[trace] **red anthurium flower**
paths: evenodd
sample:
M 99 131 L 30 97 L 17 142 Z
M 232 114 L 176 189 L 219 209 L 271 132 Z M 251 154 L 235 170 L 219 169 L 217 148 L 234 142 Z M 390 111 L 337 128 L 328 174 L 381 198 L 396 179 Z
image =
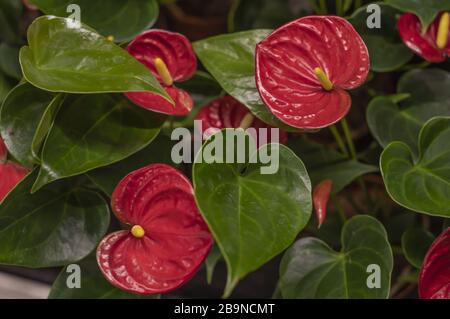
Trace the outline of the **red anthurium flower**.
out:
M 332 180 L 328 179 L 322 181 L 314 187 L 313 194 L 313 202 L 315 210 L 316 215 L 318 220 L 318 227 L 319 229 L 325 220 L 327 213 L 327 206 L 330 196 L 333 184 Z
M 355 88 L 363 84 L 368 74 L 370 63 L 367 49 L 362 39 L 349 22 L 343 18 L 332 16 L 311 16 L 298 19 L 279 28 L 256 46 L 256 81 L 259 92 L 264 102 L 275 116 L 289 125 L 303 129 L 317 129 L 331 125 L 343 118 L 349 110 L 351 105 L 351 98 L 347 90 Z
M 419 278 L 419 294 L 422 299 L 450 299 L 450 228 L 447 228 L 432 244 L 428 251 L 424 260 Z
M 5 144 L 2 138 L 0 136 L 0 164 L 5 162 L 7 157 L 7 149 Z
M 12 189 L 28 174 L 28 170 L 18 164 L 9 161 L 4 163 L 0 163 L 0 203 Z
M 100 269 L 110 283 L 124 290 L 140 294 L 158 294 L 172 291 L 185 283 L 194 275 L 205 259 L 213 243 L 212 237 L 196 206 L 191 183 L 181 172 L 165 164 L 153 164 L 128 174 L 118 185 L 113 193 L 111 203 L 113 211 L 121 222 L 130 225 L 131 229 L 111 233 L 102 240 L 97 249 L 97 259 Z
M 450 14 L 446 12 L 438 15 L 431 25 L 424 32 L 420 21 L 418 17 L 411 13 L 404 13 L 399 19 L 397 23 L 397 27 L 401 37 L 406 45 L 417 54 L 424 58 L 425 60 L 436 63 L 443 62 L 450 53 Z
M 124 94 L 133 102 L 141 107 L 162 113 L 174 115 L 185 115 L 190 112 L 193 106 L 193 101 L 187 92 L 174 86 L 174 82 L 186 80 L 193 76 L 197 68 L 197 60 L 192 46 L 188 39 L 180 34 L 162 30 L 155 30 L 146 31 L 137 36 L 128 46 L 127 50 L 132 55 L 149 69 L 158 80 L 175 102 L 175 106 L 170 103 L 159 95 L 148 92 L 128 92 Z
M 271 130 L 272 127 L 254 116 L 252 114 L 244 105 L 232 97 L 230 96 L 223 96 L 211 102 L 202 108 L 197 115 L 196 119 L 202 121 L 202 125 L 203 133 L 209 129 L 239 128 L 246 129 L 250 127 L 256 129 L 257 134 L 263 134 L 267 133 L 267 136 L 262 138 L 258 146 L 272 141 Z M 278 143 L 286 144 L 288 137 L 287 133 L 279 128 L 279 131 Z M 249 131 L 250 134 L 255 133 L 254 131 Z M 258 130 L 264 128 L 267 130 Z M 257 139 L 258 135 L 253 137 Z

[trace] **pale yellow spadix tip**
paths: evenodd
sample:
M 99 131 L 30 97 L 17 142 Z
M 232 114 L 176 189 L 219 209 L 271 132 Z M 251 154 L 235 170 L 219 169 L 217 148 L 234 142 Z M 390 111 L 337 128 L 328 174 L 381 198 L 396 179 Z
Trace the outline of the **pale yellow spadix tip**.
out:
M 138 238 L 142 238 L 145 234 L 145 230 L 139 225 L 135 225 L 131 228 L 131 232 L 134 237 Z
M 314 70 L 315 73 L 318 79 L 322 86 L 325 90 L 329 91 L 333 89 L 333 84 L 325 73 L 320 67 L 316 67 Z
M 240 123 L 239 127 L 245 130 L 251 126 L 254 120 L 254 115 L 253 117 L 252 113 L 248 112 L 242 119 Z
M 443 49 L 446 47 L 447 43 L 449 30 L 450 22 L 450 15 L 448 12 L 444 12 L 446 13 L 443 13 L 440 19 L 438 29 L 436 41 L 437 46 L 439 49 Z
M 114 36 L 110 35 L 106 37 L 107 40 L 111 42 L 114 42 L 114 38 L 115 40 Z
M 169 70 L 168 70 L 167 66 L 164 61 L 160 58 L 156 58 L 155 57 L 154 62 L 155 67 L 163 82 L 166 86 L 170 86 L 173 84 L 173 80 Z

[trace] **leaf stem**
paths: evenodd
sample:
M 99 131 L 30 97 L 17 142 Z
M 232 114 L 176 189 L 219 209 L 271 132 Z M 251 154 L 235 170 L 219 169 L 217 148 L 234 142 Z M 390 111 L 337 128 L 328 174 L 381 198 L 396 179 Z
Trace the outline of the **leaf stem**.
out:
M 335 125 L 333 125 L 329 127 L 330 131 L 332 134 L 335 140 L 341 151 L 344 155 L 348 157 L 349 155 L 349 154 L 345 146 L 345 144 L 338 130 Z
M 326 0 L 319 0 L 320 13 L 325 15 L 326 14 L 328 13 L 327 5 L 326 4 Z
M 352 138 L 350 129 L 347 121 L 344 117 L 341 121 L 341 125 L 344 132 L 344 135 L 348 146 L 350 151 L 350 155 L 353 160 L 357 160 L 356 152 L 354 143 Z
M 339 16 L 343 16 L 344 12 L 342 11 L 344 11 L 343 4 L 343 0 L 336 0 L 336 14 Z

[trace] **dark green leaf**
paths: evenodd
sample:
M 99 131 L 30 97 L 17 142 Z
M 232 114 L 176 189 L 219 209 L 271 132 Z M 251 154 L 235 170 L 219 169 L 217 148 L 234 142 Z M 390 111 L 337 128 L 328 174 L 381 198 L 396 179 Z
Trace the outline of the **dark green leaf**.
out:
M 0 69 L 4 74 L 17 80 L 20 80 L 22 77 L 19 61 L 19 49 L 6 43 L 0 43 Z
M 300 17 L 312 13 L 312 9 L 310 4 L 308 1 L 300 0 L 261 0 L 257 1 L 251 0 L 240 0 L 237 5 L 231 10 L 229 20 L 229 29 L 235 31 L 241 31 L 253 29 L 276 28 L 283 24 Z
M 88 255 L 96 246 L 107 230 L 109 223 L 109 215 L 108 206 L 101 196 L 94 192 L 82 189 L 81 187 L 68 182 L 59 182 L 44 188 L 35 194 L 30 194 L 31 187 L 36 177 L 36 173 L 31 173 L 10 192 L 0 206 L 0 263 L 37 268 L 59 266 L 77 261 Z
M 402 239 L 401 241 L 402 245 L 402 249 L 405 257 L 411 265 L 419 269 L 420 269 L 425 256 L 430 246 L 434 239 L 433 234 L 421 228 L 413 228 L 408 230 L 402 235 Z
M 165 163 L 175 167 L 171 159 L 171 150 L 174 143 L 167 137 L 161 134 L 159 134 L 147 147 L 127 158 L 114 164 L 104 167 L 96 169 L 87 173 L 88 177 L 103 191 L 109 196 L 111 196 L 114 189 L 121 179 L 133 171 L 153 163 Z
M 255 52 L 256 44 L 268 36 L 271 30 L 260 29 L 217 36 L 202 40 L 194 43 L 194 48 L 199 58 L 208 71 L 213 75 L 226 92 L 234 97 L 242 103 L 246 105 L 253 114 L 268 124 L 291 131 L 295 129 L 286 125 L 277 119 L 275 117 L 263 103 L 256 87 L 255 76 Z
M 34 20 L 28 30 L 28 40 L 29 46 L 22 47 L 20 51 L 20 61 L 23 73 L 27 81 L 40 88 L 49 91 L 73 93 L 90 93 L 140 91 L 148 91 L 156 93 L 170 99 L 165 91 L 147 68 L 121 48 L 100 35 L 85 25 L 79 25 L 71 19 L 59 18 L 48 16 L 44 16 Z
M 67 7 L 71 4 L 79 5 L 81 10 L 81 20 L 86 24 L 94 28 L 101 34 L 105 36 L 114 36 L 115 41 L 120 42 L 129 41 L 141 32 L 149 28 L 155 23 L 159 13 L 159 6 L 157 0 L 94 0 L 31 0 L 30 2 L 36 5 L 42 11 L 47 14 L 64 17 L 68 17 L 71 13 L 67 13 Z
M 23 8 L 21 1 L 15 0 L 0 0 L 0 40 L 2 40 L 11 43 L 21 43 L 20 34 L 20 20 Z
M 442 70 L 432 69 L 428 70 L 414 70 L 405 74 L 399 81 L 398 90 L 399 94 L 409 94 L 410 98 L 405 99 L 400 106 L 387 97 L 377 97 L 370 102 L 367 111 L 367 119 L 370 130 L 381 146 L 386 147 L 390 142 L 399 141 L 406 143 L 411 148 L 415 155 L 417 154 L 417 143 L 419 131 L 425 122 L 435 116 L 444 115 L 450 115 L 450 93 L 448 89 L 450 85 L 450 73 Z
M 368 17 L 373 13 L 367 11 L 367 6 L 362 7 L 356 11 L 349 20 L 362 37 L 369 51 L 372 70 L 378 72 L 387 72 L 397 69 L 409 61 L 413 56 L 412 51 L 404 45 L 397 32 L 395 32 L 396 28 L 397 15 L 401 12 L 383 3 L 377 3 L 381 9 L 380 21 L 381 25 L 380 28 L 369 28 L 367 21 Z
M 385 0 L 385 2 L 394 7 L 402 11 L 407 12 L 411 12 L 417 15 L 420 19 L 422 23 L 422 28 L 426 29 L 434 19 L 440 11 L 450 10 L 450 2 L 446 0 Z
M 36 161 L 32 152 L 32 145 L 35 134 L 42 118 L 48 108 L 53 109 L 59 106 L 60 98 L 55 100 L 55 96 L 48 92 L 40 90 L 27 83 L 25 83 L 14 88 L 7 97 L 4 103 L 1 111 L 0 128 L 1 134 L 9 151 L 14 157 L 18 161 L 25 166 L 32 167 Z M 40 135 L 44 137 L 48 130 L 42 129 Z
M 313 185 L 315 185 L 321 181 L 327 179 L 331 179 L 333 182 L 332 194 L 337 193 L 358 177 L 368 173 L 377 172 L 378 168 L 374 166 L 365 164 L 349 159 L 340 153 L 332 149 L 310 140 L 297 138 L 297 139 L 289 139 L 289 146 L 296 154 L 302 158 L 309 172 Z
M 249 273 L 257 269 L 290 245 L 300 231 L 304 228 L 310 217 L 312 205 L 311 200 L 311 184 L 303 163 L 293 152 L 283 145 L 273 144 L 262 146 L 257 152 L 252 138 L 241 130 L 226 129 L 216 134 L 204 144 L 193 165 L 193 181 L 197 203 L 214 236 L 228 267 L 228 280 L 224 295 L 228 296 L 239 280 Z M 261 172 L 261 168 L 270 164 L 262 164 L 261 155 L 268 151 L 276 157 L 278 152 L 279 161 L 278 170 L 270 172 Z M 245 155 L 245 163 L 238 164 L 234 157 L 234 164 L 229 163 L 231 153 Z M 210 163 L 212 159 L 207 155 L 215 146 L 217 161 Z M 245 142 L 250 146 L 245 153 L 244 145 L 240 142 Z M 277 165 L 273 159 L 271 165 Z M 226 155 L 230 157 L 226 162 Z
M 213 277 L 214 271 L 214 270 L 217 264 L 222 257 L 219 247 L 216 245 L 214 245 L 207 257 L 205 261 L 206 270 L 207 276 L 207 283 L 211 285 Z
M 386 147 L 381 156 L 380 162 L 381 170 L 387 191 L 394 201 L 410 210 L 431 215 L 446 217 L 450 217 L 450 151 L 448 142 L 450 138 L 450 117 L 436 117 L 426 123 L 420 131 L 418 145 L 419 155 L 416 160 L 413 151 L 408 145 L 402 142 L 393 142 Z
M 112 95 L 100 94 L 97 95 L 72 96 L 66 99 L 57 115 L 55 121 L 43 146 L 40 171 L 39 176 L 33 188 L 33 192 L 51 181 L 84 173 L 93 169 L 111 164 L 126 158 L 147 146 L 157 135 L 164 120 L 165 116 L 138 107 L 134 105 L 121 95 Z
M 80 288 L 68 288 L 67 282 L 72 283 L 72 278 L 70 277 L 73 272 L 73 269 L 64 268 L 59 275 L 53 285 L 48 298 L 51 299 L 154 299 L 159 298 L 159 295 L 153 296 L 144 296 L 130 293 L 121 290 L 111 285 L 104 277 L 97 264 L 95 253 L 93 253 L 79 262 L 75 263 L 80 267 Z
M 365 298 L 387 298 L 389 294 L 391 274 L 393 267 L 393 256 L 386 232 L 382 224 L 371 216 L 360 215 L 354 217 L 344 225 L 341 236 L 342 248 L 341 252 L 336 252 L 321 240 L 309 237 L 301 239 L 294 244 L 284 255 L 280 266 L 280 276 L 279 287 L 283 298 Z M 371 265 L 376 265 L 380 267 L 380 288 L 369 288 L 368 283 L 372 282 L 369 277 L 374 272 L 367 268 Z
M 10 85 L 5 77 L 0 72 L 0 105 L 4 100 L 11 89 L 11 85 Z

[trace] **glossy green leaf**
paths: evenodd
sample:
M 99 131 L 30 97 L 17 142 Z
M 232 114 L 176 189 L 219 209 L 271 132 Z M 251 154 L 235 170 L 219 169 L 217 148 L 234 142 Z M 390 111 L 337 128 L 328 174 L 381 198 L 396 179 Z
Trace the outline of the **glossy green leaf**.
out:
M 290 139 L 288 145 L 298 156 L 302 158 L 309 172 L 313 185 L 315 185 L 326 179 L 331 179 L 333 182 L 332 193 L 336 194 L 358 177 L 368 173 L 377 172 L 378 168 L 375 166 L 364 164 L 357 161 L 348 159 L 347 157 L 340 153 L 319 143 L 306 139 L 298 138 L 296 139 Z
M 311 237 L 299 239 L 284 255 L 280 267 L 280 275 L 279 288 L 283 298 L 302 298 L 311 299 L 315 298 L 360 299 L 370 299 L 387 298 L 390 290 L 390 283 L 393 266 L 393 256 L 386 232 L 382 224 L 374 218 L 366 215 L 359 215 L 346 222 L 343 228 L 341 236 L 342 248 L 340 252 L 333 251 L 325 242 Z M 370 265 L 379 265 L 380 286 L 369 288 L 368 284 L 376 281 L 369 277 L 374 273 Z
M 312 10 L 310 2 L 302 0 L 260 0 L 256 1 L 252 0 L 240 0 L 231 10 L 229 18 L 229 29 L 233 31 L 241 31 L 253 29 L 276 28 L 283 24 L 305 15 L 311 14 Z
M 156 93 L 170 99 L 165 91 L 147 68 L 118 46 L 98 34 L 90 28 L 84 25 L 78 25 L 74 20 L 49 16 L 44 16 L 35 20 L 28 29 L 28 40 L 29 46 L 22 47 L 20 51 L 20 61 L 23 73 L 27 81 L 40 88 L 49 91 L 73 93 L 92 93 L 138 91 L 148 91 Z
M 67 283 L 73 284 L 74 282 L 73 275 L 75 272 L 73 267 L 65 267 L 61 272 L 53 284 L 52 288 L 48 297 L 50 299 L 156 299 L 160 297 L 158 295 L 150 296 L 145 296 L 129 293 L 112 286 L 104 277 L 97 264 L 95 253 L 93 253 L 79 262 L 75 263 L 80 267 L 80 288 L 68 288 Z
M 22 77 L 19 61 L 19 49 L 6 43 L 0 43 L 0 71 L 4 73 L 4 74 L 17 80 L 20 80 Z
M 103 191 L 110 197 L 115 188 L 120 181 L 120 180 L 133 171 L 139 169 L 152 163 L 165 163 L 175 167 L 178 166 L 174 164 L 171 159 L 171 152 L 174 142 L 170 140 L 170 138 L 163 135 L 159 134 L 150 144 L 140 151 L 125 159 L 111 165 L 96 169 L 87 173 L 88 177 Z
M 9 43 L 21 43 L 20 34 L 20 19 L 22 12 L 23 8 L 22 1 L 12 0 L 0 0 L 0 39 Z
M 38 89 L 27 83 L 25 83 L 14 88 L 7 97 L 4 103 L 1 111 L 0 128 L 0 132 L 9 151 L 13 156 L 17 160 L 23 165 L 31 168 L 36 162 L 32 152 L 32 145 L 35 134 L 46 111 L 49 108 L 53 109 L 59 106 L 59 100 L 52 102 L 55 98 L 53 94 Z M 41 135 L 45 135 L 48 131 L 48 127 L 47 130 L 41 129 Z
M 215 244 L 209 253 L 205 261 L 207 279 L 207 283 L 210 284 L 212 283 L 213 276 L 215 268 L 217 264 L 220 260 L 222 257 L 219 247 Z
M 402 206 L 414 211 L 431 215 L 446 217 L 450 217 L 450 150 L 448 146 L 450 138 L 450 117 L 436 117 L 427 122 L 420 131 L 418 145 L 419 155 L 416 160 L 413 151 L 408 145 L 402 142 L 394 142 L 388 145 L 381 155 L 380 164 L 385 186 L 392 199 Z
M 434 69 L 428 70 L 414 70 L 405 74 L 400 80 L 397 90 L 399 94 L 406 94 L 411 95 L 399 104 L 395 103 L 388 97 L 377 97 L 370 102 L 367 111 L 367 120 L 370 130 L 381 146 L 386 147 L 390 142 L 399 141 L 406 143 L 417 155 L 417 144 L 419 132 L 424 123 L 433 117 L 438 116 L 450 115 L 450 90 L 447 89 L 450 85 L 450 73 L 442 70 Z
M 81 21 L 95 29 L 101 34 L 105 36 L 113 35 L 117 42 L 129 41 L 141 32 L 149 28 L 155 23 L 159 13 L 159 6 L 157 0 L 94 0 L 29 0 L 34 4 L 42 11 L 47 14 L 64 17 L 68 17 L 73 11 L 68 12 L 67 8 L 71 3 L 79 6 L 81 10 Z
M 421 228 L 411 228 L 406 231 L 402 236 L 401 240 L 402 248 L 404 255 L 410 264 L 419 269 L 421 268 L 423 261 L 428 250 L 430 246 L 434 240 L 434 235 L 431 233 Z
M 138 107 L 134 105 L 121 95 L 112 95 L 101 94 L 97 95 L 72 96 L 67 98 L 61 107 L 42 149 L 41 166 L 38 178 L 33 188 L 33 192 L 51 181 L 84 173 L 96 168 L 111 164 L 126 158 L 147 146 L 157 135 L 164 120 L 165 116 Z
M 31 173 L 10 192 L 0 206 L 0 263 L 37 268 L 59 266 L 78 261 L 88 255 L 96 246 L 106 232 L 109 224 L 109 214 L 108 205 L 99 194 L 82 188 L 69 182 L 58 182 L 45 188 L 34 194 L 29 194 L 37 173 Z
M 263 146 L 257 151 L 252 138 L 241 130 L 226 129 L 216 134 L 205 143 L 195 159 L 193 170 L 193 181 L 197 203 L 214 236 L 228 267 L 228 279 L 224 295 L 228 296 L 239 280 L 249 273 L 257 269 L 290 245 L 309 220 L 312 206 L 311 199 L 311 184 L 303 163 L 293 152 L 283 145 L 271 144 Z M 276 157 L 278 152 L 279 165 L 272 161 L 274 171 L 262 173 L 260 169 L 269 165 L 261 162 L 266 161 L 261 155 L 269 151 Z M 207 156 L 213 147 L 216 151 L 216 161 Z M 236 163 L 238 158 L 232 158 L 230 154 L 242 154 L 241 164 Z M 236 141 L 246 141 L 248 147 L 246 152 L 241 143 Z
M 256 44 L 261 41 L 270 34 L 271 30 L 261 29 L 216 36 L 203 40 L 194 43 L 194 48 L 199 58 L 205 67 L 219 83 L 227 93 L 231 95 L 248 107 L 253 114 L 268 124 L 291 131 L 295 129 L 286 125 L 277 119 L 272 114 L 262 101 L 256 87 L 255 76 L 255 54 Z
M 440 11 L 450 10 L 450 2 L 446 0 L 385 0 L 386 3 L 402 11 L 407 12 L 411 12 L 415 14 L 421 19 L 422 25 L 424 29 L 428 27 Z
M 406 47 L 396 31 L 397 15 L 401 13 L 392 7 L 382 3 L 377 3 L 381 9 L 380 16 L 380 28 L 370 28 L 367 23 L 368 17 L 374 12 L 367 12 L 367 6 L 362 7 L 356 11 L 349 20 L 362 37 L 369 51 L 371 66 L 371 70 L 378 72 L 387 72 L 397 69 L 409 61 L 413 56 L 412 50 Z

